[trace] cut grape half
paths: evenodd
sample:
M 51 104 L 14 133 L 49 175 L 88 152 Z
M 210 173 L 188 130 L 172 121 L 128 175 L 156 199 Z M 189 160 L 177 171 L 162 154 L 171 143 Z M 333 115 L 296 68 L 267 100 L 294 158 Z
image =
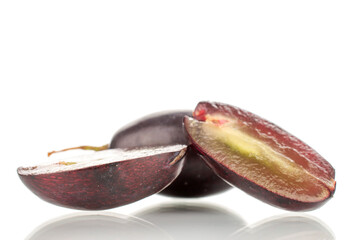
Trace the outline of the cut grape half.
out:
M 292 135 L 273 124 L 251 113 L 235 107 L 219 103 L 202 102 L 198 104 L 194 114 L 194 118 L 185 117 L 184 124 L 192 142 L 197 149 L 206 156 L 206 161 L 218 175 L 231 184 L 268 203 L 279 207 L 291 210 L 310 210 L 321 205 L 332 196 L 335 190 L 334 170 L 329 163 L 310 147 Z
M 106 209 L 120 206 L 131 203 L 156 193 L 160 191 L 170 184 L 179 174 L 183 166 L 183 157 L 186 151 L 186 145 L 175 145 L 171 146 L 146 148 L 131 150 L 125 150 L 115 149 L 105 150 L 91 154 L 66 159 L 52 163 L 18 168 L 18 174 L 25 185 L 35 194 L 44 200 L 54 204 L 70 208 L 95 210 Z

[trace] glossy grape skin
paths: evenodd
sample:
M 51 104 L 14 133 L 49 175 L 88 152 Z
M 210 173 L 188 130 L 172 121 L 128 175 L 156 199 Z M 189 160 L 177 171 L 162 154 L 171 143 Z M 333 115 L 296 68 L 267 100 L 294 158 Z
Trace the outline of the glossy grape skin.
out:
M 130 149 L 140 147 L 147 147 L 178 144 L 188 144 L 189 142 L 183 127 L 183 119 L 185 115 L 192 116 L 192 111 L 175 111 L 171 112 L 162 112 L 147 116 L 132 123 L 119 130 L 113 137 L 110 144 L 110 148 L 126 148 Z M 223 192 L 231 187 L 216 175 L 206 164 L 196 150 L 189 146 L 183 169 L 178 178 L 160 193 L 164 195 L 179 197 L 201 197 Z
M 37 166 L 18 168 L 18 174 L 23 183 L 37 196 L 47 202 L 64 207 L 85 210 L 102 210 L 122 206 L 142 199 L 153 194 L 157 193 L 163 189 L 179 175 L 182 169 L 184 162 L 183 157 L 186 151 L 186 146 L 182 144 L 181 148 L 157 154 L 116 161 L 116 155 L 113 156 L 114 161 L 100 164 L 58 171 L 48 171 L 40 173 L 36 173 Z M 55 163 L 54 167 L 59 164 Z

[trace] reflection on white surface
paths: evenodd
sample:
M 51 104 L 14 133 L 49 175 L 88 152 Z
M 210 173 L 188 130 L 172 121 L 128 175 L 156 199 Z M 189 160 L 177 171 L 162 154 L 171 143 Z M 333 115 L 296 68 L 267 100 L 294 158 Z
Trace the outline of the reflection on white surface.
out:
M 97 214 L 81 213 L 56 219 L 46 223 L 39 227 L 32 233 L 28 236 L 27 240 L 105 240 L 117 240 L 122 239 L 137 240 L 141 239 L 158 240 L 168 240 L 172 238 L 155 226 L 145 221 L 132 217 L 116 214 L 105 213 Z
M 252 225 L 247 225 L 245 221 L 239 216 L 228 211 L 212 205 L 196 205 L 176 204 L 172 205 L 158 206 L 136 214 L 139 217 L 156 225 L 167 233 L 175 240 L 197 240 L 201 239 L 214 240 L 224 239 L 231 240 L 325 240 L 334 240 L 335 238 L 330 229 L 321 221 L 307 215 L 303 214 L 275 216 Z
M 303 214 L 291 215 L 275 216 L 251 225 L 247 225 L 245 221 L 239 216 L 228 211 L 213 205 L 175 204 L 169 205 L 161 205 L 136 213 L 136 217 L 132 217 L 111 213 L 81 213 L 70 215 L 47 222 L 36 229 L 25 240 L 117 240 L 121 239 L 132 240 L 197 240 L 201 239 L 212 240 L 259 240 L 334 240 L 335 238 L 330 229 L 318 219 Z
M 263 240 L 294 240 L 334 240 L 335 238 L 331 231 L 325 224 L 318 220 L 312 217 L 297 215 L 299 216 L 279 216 L 273 217 L 255 224 L 251 226 L 246 227 L 233 234 L 229 239 L 234 240 L 256 240 L 260 239 Z
M 205 205 L 174 204 L 170 205 L 164 205 L 152 208 L 151 208 L 135 215 L 154 224 L 169 234 L 175 240 L 190 240 L 194 239 L 219 240 L 231 234 L 237 230 L 246 226 L 246 222 L 239 216 L 231 213 L 228 211 L 213 205 Z

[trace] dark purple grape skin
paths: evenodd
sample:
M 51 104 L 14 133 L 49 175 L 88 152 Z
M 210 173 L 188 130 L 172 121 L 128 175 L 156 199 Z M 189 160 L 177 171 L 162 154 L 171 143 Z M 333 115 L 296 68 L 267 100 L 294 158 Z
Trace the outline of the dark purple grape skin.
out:
M 188 146 L 189 142 L 183 126 L 183 119 L 185 115 L 192 116 L 192 111 L 173 111 L 171 112 L 163 112 L 149 115 L 130 124 L 119 130 L 113 137 L 110 144 L 110 148 L 124 148 L 131 149 L 141 147 L 147 147 L 162 146 L 178 144 L 184 144 Z M 202 158 L 195 149 L 189 146 L 188 151 L 185 157 L 185 163 L 182 171 L 178 177 L 166 188 L 159 193 L 168 196 L 189 198 L 202 197 L 211 195 L 222 192 L 229 189 L 230 185 L 225 182 L 214 173 L 212 169 L 204 162 Z
M 178 159 L 174 164 L 170 164 L 177 158 L 183 156 L 185 149 L 180 151 L 168 152 L 148 156 L 103 164 L 66 171 L 52 172 L 40 174 L 23 174 L 22 171 L 27 169 L 22 167 L 18 169 L 19 176 L 23 183 L 36 195 L 42 199 L 53 204 L 74 209 L 89 210 L 102 210 L 122 206 L 142 199 L 158 192 L 163 189 L 179 175 L 184 163 L 182 159 Z

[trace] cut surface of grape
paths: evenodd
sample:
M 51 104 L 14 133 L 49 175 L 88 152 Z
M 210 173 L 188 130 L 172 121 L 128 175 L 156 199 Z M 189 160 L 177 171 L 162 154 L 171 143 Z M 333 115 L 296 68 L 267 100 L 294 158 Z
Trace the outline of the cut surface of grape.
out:
M 335 188 L 334 171 L 330 164 L 311 148 L 287 132 L 273 124 L 253 114 L 229 105 L 214 103 L 201 102 L 197 107 L 194 113 L 195 119 L 188 117 L 184 119 L 185 127 L 195 147 L 207 157 L 207 163 L 223 178 L 231 184 L 240 188 L 252 195 L 273 205 L 288 209 L 299 210 L 311 209 L 318 205 L 320 205 L 333 195 Z

